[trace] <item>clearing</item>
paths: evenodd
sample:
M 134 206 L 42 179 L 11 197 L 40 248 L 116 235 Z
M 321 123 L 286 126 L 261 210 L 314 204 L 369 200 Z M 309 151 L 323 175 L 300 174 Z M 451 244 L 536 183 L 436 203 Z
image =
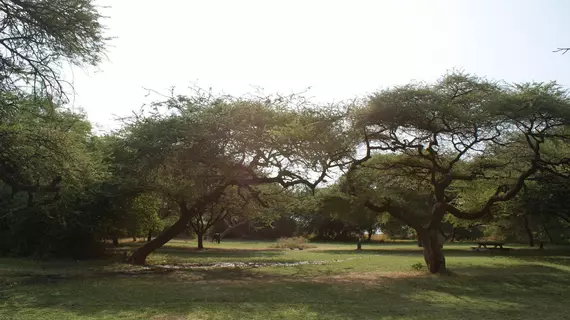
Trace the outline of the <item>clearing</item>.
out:
M 569 319 L 568 306 L 570 295 L 570 253 L 567 248 L 548 248 L 544 250 L 517 248 L 509 252 L 471 252 L 469 244 L 446 245 L 447 264 L 453 273 L 449 276 L 433 276 L 413 269 L 412 265 L 423 262 L 419 247 L 409 243 L 364 244 L 362 252 L 356 252 L 354 244 L 317 244 L 316 248 L 301 250 L 272 250 L 272 242 L 225 241 L 221 244 L 206 243 L 206 251 L 195 251 L 193 241 L 176 240 L 149 258 L 149 266 L 139 267 L 111 261 L 58 261 L 41 262 L 25 259 L 0 258 L 0 319 L 225 319 L 519 319 Z

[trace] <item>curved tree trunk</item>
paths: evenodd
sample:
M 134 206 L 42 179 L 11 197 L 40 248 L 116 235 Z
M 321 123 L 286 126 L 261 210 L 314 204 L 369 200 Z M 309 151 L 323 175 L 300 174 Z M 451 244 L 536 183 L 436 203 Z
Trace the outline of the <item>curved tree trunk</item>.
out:
M 130 258 L 130 260 L 132 263 L 140 265 L 145 264 L 146 259 L 150 253 L 164 245 L 166 243 L 186 230 L 188 223 L 191 218 L 191 214 L 183 214 L 172 226 L 168 228 L 162 233 L 156 237 L 151 241 L 147 243 L 135 251 Z

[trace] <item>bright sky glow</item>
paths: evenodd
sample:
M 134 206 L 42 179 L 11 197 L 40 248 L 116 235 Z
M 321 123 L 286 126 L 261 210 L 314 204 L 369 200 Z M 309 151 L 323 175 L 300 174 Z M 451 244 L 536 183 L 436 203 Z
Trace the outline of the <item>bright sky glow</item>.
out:
M 107 17 L 108 35 L 115 37 L 109 49 L 108 58 L 98 69 L 74 70 L 69 76 L 75 86 L 74 106 L 86 109 L 90 119 L 104 129 L 116 127 L 113 115 L 125 115 L 145 102 L 145 87 L 164 92 L 175 85 L 180 93 L 192 83 L 233 94 L 252 92 L 252 85 L 263 87 L 268 92 L 284 92 L 299 91 L 311 85 L 310 94 L 320 100 L 341 100 L 413 80 L 434 80 L 450 69 L 456 68 L 490 78 L 514 82 L 555 80 L 564 85 L 570 85 L 570 55 L 564 56 L 551 52 L 558 47 L 570 45 L 570 1 L 560 0 L 450 0 L 446 1 L 408 0 L 345 1 L 305 0 L 202 0 L 100 0 L 98 4 L 111 7 L 102 11 Z

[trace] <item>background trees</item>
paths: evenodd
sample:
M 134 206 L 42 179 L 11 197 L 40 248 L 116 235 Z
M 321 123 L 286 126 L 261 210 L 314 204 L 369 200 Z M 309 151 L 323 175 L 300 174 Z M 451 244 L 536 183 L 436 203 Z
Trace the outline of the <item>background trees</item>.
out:
M 424 249 L 425 260 L 431 272 L 445 270 L 442 241 L 485 236 L 517 240 L 562 242 L 567 240 L 569 217 L 566 210 L 570 155 L 568 128 L 570 112 L 567 90 L 553 83 L 504 85 L 463 73 L 449 73 L 433 84 L 416 83 L 384 90 L 358 102 L 316 105 L 299 95 L 282 95 L 235 97 L 198 90 L 187 96 L 173 96 L 157 102 L 112 134 L 96 137 L 84 115 L 66 110 L 64 85 L 60 75 L 64 60 L 76 65 L 97 64 L 103 56 L 105 43 L 101 18 L 94 5 L 86 0 L 38 1 L 1 1 L 0 6 L 0 202 L 0 251 L 8 254 L 74 256 L 99 254 L 106 239 L 117 245 L 119 237 L 145 237 L 149 241 L 131 256 L 133 263 L 144 263 L 150 253 L 189 228 L 198 236 L 200 249 L 207 232 L 240 233 L 247 227 L 249 233 L 267 236 L 288 235 L 311 235 L 317 239 L 352 241 L 366 232 L 371 236 L 378 228 L 395 237 L 419 236 Z

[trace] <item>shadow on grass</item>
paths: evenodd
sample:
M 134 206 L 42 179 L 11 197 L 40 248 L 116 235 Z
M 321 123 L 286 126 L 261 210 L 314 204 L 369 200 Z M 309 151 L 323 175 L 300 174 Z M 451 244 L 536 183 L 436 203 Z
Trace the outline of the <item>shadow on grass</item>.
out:
M 453 247 L 449 248 L 444 248 L 443 251 L 446 256 L 454 257 L 487 257 L 491 256 L 518 257 L 528 257 L 528 258 L 561 256 L 562 257 L 570 257 L 570 247 L 546 250 L 530 249 L 522 249 L 518 248 L 507 251 L 496 251 L 498 252 L 489 251 L 483 252 L 473 251 L 465 247 Z M 352 255 L 356 254 L 367 255 L 422 255 L 422 248 L 393 248 L 395 249 L 373 247 L 375 248 L 364 248 L 360 251 L 354 250 L 346 250 L 314 249 L 310 251 L 316 252 L 327 253 L 338 255 Z
M 470 267 L 456 268 L 453 276 L 391 277 L 380 276 L 363 282 L 350 279 L 334 279 L 315 281 L 269 274 L 257 275 L 248 270 L 240 269 L 224 269 L 174 272 L 139 278 L 106 278 L 15 286 L 0 288 L 0 297 L 5 301 L 0 316 L 11 315 L 16 318 L 20 315 L 41 314 L 62 312 L 84 317 L 111 317 L 153 319 L 173 319 L 177 316 L 192 318 L 221 319 L 268 319 L 272 318 L 301 319 L 376 319 L 389 318 L 424 319 L 428 318 L 449 319 L 495 319 L 562 319 L 567 316 L 567 298 L 570 294 L 570 273 L 554 268 L 529 263 L 507 268 L 493 267 Z

